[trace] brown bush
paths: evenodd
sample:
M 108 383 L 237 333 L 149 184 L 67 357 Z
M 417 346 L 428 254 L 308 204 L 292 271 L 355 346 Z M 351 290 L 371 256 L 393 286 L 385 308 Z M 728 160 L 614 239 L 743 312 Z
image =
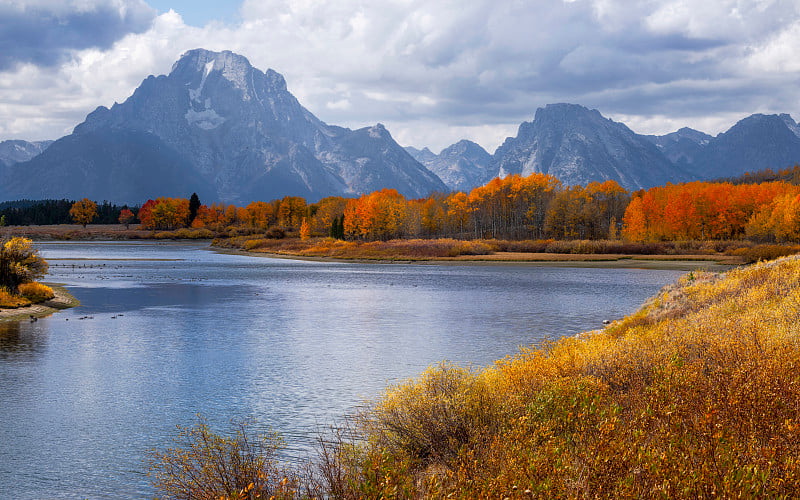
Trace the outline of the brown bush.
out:
M 194 427 L 178 427 L 178 437 L 174 439 L 175 447 L 162 451 L 152 450 L 148 463 L 153 486 L 171 498 L 192 500 L 245 499 L 289 499 L 297 497 L 300 480 L 298 475 L 278 465 L 276 453 L 283 445 L 279 437 L 271 432 L 255 433 L 251 430 L 252 420 L 233 422 L 234 432 L 233 436 L 224 436 L 211 431 L 204 419 L 200 418 Z

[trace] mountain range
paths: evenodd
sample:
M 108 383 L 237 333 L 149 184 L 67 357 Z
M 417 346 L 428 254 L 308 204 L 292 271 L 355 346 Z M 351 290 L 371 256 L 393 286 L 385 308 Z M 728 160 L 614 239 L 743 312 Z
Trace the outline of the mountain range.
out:
M 218 52 L 196 49 L 183 54 L 168 75 L 148 76 L 125 102 L 95 109 L 71 134 L 52 142 L 1 141 L 0 147 L 0 200 L 86 197 L 120 203 L 137 203 L 159 196 L 187 196 L 195 191 L 205 202 L 218 201 L 241 204 L 293 195 L 312 201 L 331 195 L 353 196 L 391 187 L 410 198 L 424 197 L 433 191 L 468 190 L 499 176 L 539 172 L 554 175 L 566 185 L 615 180 L 630 191 L 675 182 L 736 176 L 748 171 L 783 168 L 800 161 L 800 126 L 788 115 L 751 115 L 716 137 L 687 128 L 661 136 L 637 134 L 623 124 L 604 117 L 599 112 L 576 104 L 551 104 L 537 110 L 532 121 L 520 124 L 516 137 L 510 137 L 491 155 L 475 142 L 462 140 L 435 154 L 427 148 L 400 147 L 381 123 L 356 130 L 325 124 L 297 101 L 278 72 L 257 70 L 244 57 L 228 51 Z
M 46 141 L 30 142 L 22 140 L 8 140 L 0 142 L 0 167 L 6 167 L 18 163 L 26 161 L 42 153 L 54 141 Z
M 223 201 L 241 204 L 292 195 L 314 200 L 331 195 L 355 195 L 391 186 L 408 197 L 422 197 L 435 190 L 447 191 L 443 182 L 409 155 L 381 124 L 356 130 L 327 125 L 305 109 L 287 89 L 285 79 L 274 70 L 261 71 L 252 67 L 246 58 L 228 51 L 214 52 L 198 49 L 187 52 L 175 63 L 169 75 L 149 76 L 124 103 L 96 109 L 69 135 L 54 142 L 40 154 L 28 160 L 5 167 L 0 199 L 84 197 L 134 203 L 159 196 L 186 196 L 196 191 L 203 201 Z
M 555 175 L 566 185 L 585 184 L 613 179 L 627 189 L 634 190 L 672 183 L 733 177 L 767 168 L 780 169 L 800 162 L 800 127 L 788 114 L 774 115 L 755 114 L 741 120 L 727 131 L 715 137 L 687 127 L 665 135 L 638 135 L 622 124 L 604 117 L 597 111 L 579 105 L 562 103 L 548 105 L 537 110 L 533 121 L 521 123 L 516 136 L 507 138 L 493 155 L 476 153 L 474 142 L 467 150 L 464 140 L 445 149 L 438 155 L 427 149 L 405 148 L 419 161 L 439 176 L 451 189 L 464 190 L 466 186 L 484 184 L 494 177 L 515 174 L 528 175 L 535 172 Z M 458 151 L 469 151 L 458 156 Z

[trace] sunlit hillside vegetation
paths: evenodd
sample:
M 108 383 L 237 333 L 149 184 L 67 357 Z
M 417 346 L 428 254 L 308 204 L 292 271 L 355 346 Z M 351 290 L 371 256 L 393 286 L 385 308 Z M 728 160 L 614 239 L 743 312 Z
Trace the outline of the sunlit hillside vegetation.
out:
M 343 487 L 353 498 L 365 491 L 407 491 L 427 496 L 482 497 L 626 497 L 655 496 L 691 498 L 717 496 L 797 497 L 800 487 L 800 261 L 790 258 L 730 271 L 720 279 L 708 274 L 690 274 L 638 312 L 603 331 L 526 349 L 484 371 L 472 372 L 446 365 L 432 368 L 418 379 L 392 389 L 357 421 L 357 427 L 368 436 L 353 460 L 346 445 L 336 449 L 343 458 L 345 475 L 356 487 Z
M 636 313 L 601 330 L 526 348 L 480 371 L 447 364 L 436 365 L 415 379 L 392 388 L 326 440 L 314 465 L 292 473 L 273 464 L 267 473 L 253 472 L 258 490 L 285 499 L 311 494 L 335 498 L 709 498 L 796 498 L 800 489 L 800 260 L 791 257 L 732 270 L 722 275 L 694 272 L 664 290 Z M 170 482 L 170 472 L 155 464 L 160 480 Z M 214 471 L 214 455 L 207 448 L 207 470 Z M 169 453 L 157 457 L 172 465 Z M 215 490 L 231 498 L 239 494 Z

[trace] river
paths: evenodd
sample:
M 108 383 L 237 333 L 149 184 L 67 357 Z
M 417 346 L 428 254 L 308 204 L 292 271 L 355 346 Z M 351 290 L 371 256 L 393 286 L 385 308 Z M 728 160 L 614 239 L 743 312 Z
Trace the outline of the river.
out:
M 445 360 L 476 367 L 486 366 L 526 345 L 603 326 L 601 321 L 629 314 L 663 285 L 676 280 L 681 270 L 591 269 L 526 265 L 434 265 L 313 262 L 223 254 L 208 250 L 208 243 L 40 243 L 36 245 L 51 265 L 46 281 L 64 283 L 83 305 L 34 322 L 0 323 L 0 498 L 151 498 L 154 494 L 145 475 L 147 450 L 169 446 L 178 425 L 192 425 L 201 413 L 215 430 L 224 431 L 232 418 L 256 418 L 259 426 L 281 432 L 288 446 L 283 457 L 295 461 L 309 452 L 317 432 L 391 384 L 419 374 L 430 365 Z

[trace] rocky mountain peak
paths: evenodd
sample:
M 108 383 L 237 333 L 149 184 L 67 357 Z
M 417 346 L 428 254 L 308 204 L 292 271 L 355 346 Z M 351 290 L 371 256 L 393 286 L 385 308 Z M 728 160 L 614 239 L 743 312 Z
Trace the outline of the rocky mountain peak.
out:
M 253 67 L 245 57 L 229 51 L 217 52 L 196 48 L 185 53 L 173 66 L 169 75 L 148 76 L 127 100 L 110 108 L 98 107 L 71 135 L 58 141 L 31 167 L 46 172 L 59 172 L 46 187 L 48 197 L 91 196 L 121 202 L 141 202 L 152 196 L 202 193 L 206 201 L 223 200 L 242 204 L 289 195 L 302 196 L 313 202 L 325 196 L 356 194 L 388 187 L 415 198 L 446 189 L 442 181 L 407 154 L 394 140 L 382 124 L 354 131 L 325 124 L 302 106 L 288 90 L 284 77 L 272 69 L 265 72 Z M 42 189 L 23 177 L 10 181 L 6 190 L 12 196 L 37 197 L 29 192 Z M 117 184 L 124 174 L 130 188 L 124 193 Z M 92 178 L 92 191 L 84 178 Z
M 254 69 L 247 58 L 229 51 L 215 52 L 203 49 L 194 49 L 184 53 L 178 61 L 174 63 L 169 76 L 179 77 L 183 75 L 194 77 L 199 74 L 203 77 L 207 77 L 212 71 L 219 71 L 229 81 L 239 88 L 243 89 L 248 87 L 246 79 L 249 73 Z
M 445 148 L 437 155 L 433 153 L 426 147 L 420 150 L 410 147 L 405 148 L 412 156 L 440 178 L 450 190 L 467 191 L 488 181 L 491 177 L 488 173 L 487 166 L 492 157 L 480 145 L 468 140 L 462 140 Z
M 553 175 L 568 185 L 614 180 L 627 189 L 639 189 L 669 182 L 687 180 L 690 176 L 676 167 L 662 155 L 655 145 L 632 131 L 625 125 L 603 117 L 599 112 L 577 104 L 557 103 L 537 109 L 533 121 L 521 124 L 517 137 L 507 139 L 497 150 L 489 166 L 495 175 L 545 173 Z
M 21 140 L 7 140 L 0 142 L 0 167 L 5 166 L 9 166 L 26 161 L 40 154 L 51 145 L 53 141 L 36 141 L 32 142 Z
M 779 116 L 786 125 L 796 136 L 800 137 L 800 127 L 789 114 L 779 114 Z

